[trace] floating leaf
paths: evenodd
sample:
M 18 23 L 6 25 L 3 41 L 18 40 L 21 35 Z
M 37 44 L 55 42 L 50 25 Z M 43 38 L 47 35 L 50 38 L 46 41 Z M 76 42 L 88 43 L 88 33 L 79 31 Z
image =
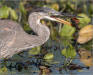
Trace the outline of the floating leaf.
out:
M 0 8 L 0 18 L 8 18 L 9 14 L 11 14 L 9 15 L 13 18 L 11 19 L 17 20 L 18 18 L 17 14 L 16 14 L 15 10 L 11 9 L 10 7 L 4 6 Z
M 51 27 L 50 33 L 51 35 L 52 40 L 57 40 L 56 36 L 57 38 L 57 32 L 55 28 L 51 25 L 50 27 Z
M 76 56 L 76 52 L 74 48 L 70 45 L 70 47 L 69 48 L 65 48 L 61 51 L 62 55 L 63 55 L 67 58 L 72 58 Z
M 24 29 L 24 30 L 28 32 L 29 31 L 31 31 L 31 29 L 28 24 L 27 22 L 26 25 L 25 23 L 23 27 Z
M 84 27 L 79 31 L 78 36 L 79 34 L 77 41 L 78 43 L 83 44 L 93 39 L 93 25 L 88 25 Z
M 50 0 L 46 0 L 47 3 L 50 3 L 52 1 Z
M 2 73 L 7 72 L 7 68 L 5 66 L 1 68 L 0 69 L 0 73 Z
M 22 13 L 26 15 L 27 12 L 26 11 L 24 7 L 24 3 L 22 2 L 21 1 L 19 7 Z
M 72 37 L 73 33 L 75 32 L 75 28 L 71 26 L 67 25 L 64 25 L 60 32 L 61 37 Z
M 93 58 L 91 53 L 92 52 L 83 48 L 80 48 L 78 52 L 80 56 L 80 60 L 84 65 L 89 66 L 93 66 Z
M 90 16 L 93 17 L 93 4 L 90 4 L 89 7 L 88 11 Z
M 52 8 L 58 11 L 59 9 L 59 5 L 57 3 L 53 3 L 51 6 Z
M 54 58 L 54 57 L 53 53 L 47 53 L 44 57 L 45 60 L 50 60 Z
M 17 14 L 16 14 L 15 10 L 14 10 L 10 8 L 10 14 L 12 18 L 12 19 L 17 20 L 18 18 Z
M 81 44 L 80 47 L 83 48 L 88 49 L 86 50 L 91 50 L 92 48 L 93 42 L 92 44 L 93 38 L 92 40 L 84 44 Z
M 6 6 L 2 6 L 0 9 L 0 18 L 8 18 L 9 14 L 10 8 L 9 8 Z
M 63 43 L 64 47 L 68 47 L 72 42 L 72 40 L 69 40 L 72 38 L 62 37 L 61 39 L 62 41 L 62 45 Z
M 40 67 L 40 74 L 43 75 L 49 75 L 51 71 L 48 67 L 44 66 L 40 66 L 39 69 Z
M 29 54 L 32 55 L 36 55 L 40 54 L 40 46 L 33 48 L 30 50 L 29 49 Z
M 79 24 L 80 28 L 84 27 L 85 25 L 90 24 L 88 23 L 92 20 L 85 14 L 78 14 L 78 16 L 84 17 L 82 18 L 78 18 L 80 22 Z

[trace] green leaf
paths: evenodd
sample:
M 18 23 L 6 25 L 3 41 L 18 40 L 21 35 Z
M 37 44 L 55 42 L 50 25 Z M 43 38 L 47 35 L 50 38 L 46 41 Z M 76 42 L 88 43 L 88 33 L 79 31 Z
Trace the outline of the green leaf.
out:
M 10 8 L 10 14 L 12 19 L 17 20 L 18 18 L 18 17 L 15 10 L 14 10 Z
M 84 27 L 85 25 L 89 24 L 89 23 L 91 20 L 87 15 L 82 13 L 83 14 L 78 14 L 78 16 L 84 17 L 82 18 L 78 18 L 80 22 L 79 24 L 80 28 Z
M 51 27 L 50 31 L 51 35 L 50 35 L 52 39 L 53 40 L 57 40 L 57 38 L 56 38 L 58 33 L 57 32 L 53 26 L 51 24 L 50 28 Z
M 59 4 L 57 3 L 53 3 L 53 5 L 52 3 L 50 7 L 56 10 L 57 12 L 59 9 Z
M 53 53 L 47 53 L 44 57 L 45 60 L 52 60 L 54 57 Z
M 5 66 L 1 68 L 0 69 L 0 73 L 3 73 L 8 71 L 6 67 Z
M 76 52 L 74 48 L 73 48 L 71 44 L 70 47 L 66 49 L 66 48 L 61 51 L 62 55 L 63 55 L 67 58 L 74 58 L 76 56 Z
M 9 14 L 9 10 L 11 9 L 6 6 L 2 6 L 0 9 L 0 18 L 8 18 Z
M 93 40 L 92 40 L 84 44 L 82 44 L 81 43 L 80 48 L 85 48 L 87 50 L 92 50 L 93 46 Z
M 62 54 L 63 55 L 67 57 L 67 51 L 65 47 L 61 52 Z
M 25 10 L 23 2 L 20 2 L 20 3 L 19 7 L 21 11 L 25 16 L 26 14 L 26 10 Z
M 8 18 L 9 14 L 11 15 L 12 19 L 17 20 L 18 18 L 17 14 L 16 14 L 15 10 L 11 9 L 11 8 L 6 6 L 2 6 L 0 9 L 0 18 Z
M 40 46 L 33 48 L 30 50 L 29 51 L 29 55 L 36 55 L 40 54 Z
M 23 28 L 24 28 L 25 31 L 31 31 L 31 28 L 30 28 L 28 23 L 25 23 Z
M 69 37 L 67 38 L 72 37 L 73 33 L 74 35 L 75 29 L 75 28 L 71 26 L 67 25 L 64 25 L 60 32 L 60 36 L 63 37 Z
M 73 40 L 69 40 L 72 38 L 63 37 L 61 38 L 62 44 L 65 46 L 63 47 L 68 47 L 70 43 L 71 45 L 72 41 Z

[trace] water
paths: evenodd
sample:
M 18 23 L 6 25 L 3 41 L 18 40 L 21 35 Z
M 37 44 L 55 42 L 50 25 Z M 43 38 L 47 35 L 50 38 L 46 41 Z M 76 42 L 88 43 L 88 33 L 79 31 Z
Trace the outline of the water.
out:
M 83 68 L 79 70 L 80 69 L 76 69 L 76 70 L 72 68 L 74 70 L 70 70 L 67 68 L 62 68 L 62 70 L 61 71 L 57 70 L 60 68 L 58 67 L 63 67 L 64 65 L 64 61 L 66 61 L 66 59 L 63 55 L 62 57 L 61 50 L 65 48 L 64 47 L 61 42 L 53 41 L 54 40 L 49 40 L 43 45 L 41 46 L 44 46 L 45 51 L 50 52 L 52 52 L 54 54 L 54 58 L 52 62 L 52 64 L 51 64 L 46 63 L 45 65 L 45 61 L 39 58 L 38 57 L 40 56 L 33 57 L 33 55 L 30 59 L 29 57 L 27 53 L 27 52 L 22 53 L 23 57 L 21 57 L 18 55 L 12 56 L 14 57 L 10 60 L 14 60 L 12 61 L 7 61 L 8 71 L 6 71 L 2 73 L 0 73 L 0 75 L 36 75 L 40 74 L 40 69 L 38 67 L 41 65 L 45 66 L 46 64 L 49 68 L 47 69 L 51 69 L 51 70 L 50 74 L 53 75 L 93 75 L 93 66 L 91 66 L 88 68 L 80 61 L 80 57 L 77 53 L 77 55 L 73 61 L 72 60 L 73 64 L 77 64 L 74 67 L 76 66 L 77 68 L 79 64 L 81 66 L 78 68 L 82 67 L 83 67 Z M 60 9 L 63 8 L 62 10 L 65 12 L 78 13 L 79 11 L 87 14 L 88 15 L 89 15 L 89 11 L 87 10 L 90 8 L 88 8 L 84 11 L 77 8 L 79 7 L 76 5 L 80 5 L 81 7 L 82 8 L 84 8 L 83 6 L 81 6 L 82 4 L 82 3 L 86 5 L 85 8 L 87 7 L 86 6 L 88 7 L 89 4 L 88 5 L 86 0 L 81 2 L 80 4 L 79 1 L 79 0 L 76 2 L 75 3 L 75 7 L 73 7 L 74 6 L 73 4 L 73 0 L 71 0 L 72 4 L 72 6 L 71 7 L 75 8 L 75 10 L 72 9 L 71 10 L 67 9 L 66 9 L 65 5 L 67 4 L 64 5 L 65 1 L 62 3 L 61 4 L 62 0 L 60 0 L 58 3 L 56 0 L 54 1 L 50 1 L 50 3 L 44 2 L 40 1 L 42 2 L 38 2 L 34 1 L 30 2 L 32 5 L 33 6 L 50 6 L 50 5 L 55 3 L 56 1 L 59 5 Z M 3 66 L 6 65 L 5 62 L 4 63 L 2 59 L 3 64 L 0 65 L 1 68 Z M 12 5 L 14 4 L 10 5 L 14 8 L 15 6 Z M 15 4 L 18 4 L 18 2 L 15 2 Z M 93 23 L 93 17 L 92 19 L 92 25 Z M 69 1 L 68 4 L 70 6 Z M 12 67 L 10 64 L 12 63 Z M 24 66 L 26 67 L 28 68 L 24 68 Z M 40 60 L 41 62 L 39 65 Z M 77 12 L 76 9 L 78 9 Z M 9 6 L 9 1 L 8 4 Z M 38 63 L 37 61 L 38 58 Z M 62 6 L 63 4 L 64 6 Z M 41 57 L 43 57 L 42 55 Z M 65 9 L 67 10 L 64 10 Z M 9 67 L 10 66 L 10 69 Z M 19 71 L 20 70 L 22 71 Z

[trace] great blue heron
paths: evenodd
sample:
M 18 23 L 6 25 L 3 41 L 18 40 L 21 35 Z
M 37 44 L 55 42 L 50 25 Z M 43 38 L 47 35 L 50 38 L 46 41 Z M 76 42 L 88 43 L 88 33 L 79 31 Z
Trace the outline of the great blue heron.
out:
M 22 29 L 21 25 L 16 22 L 9 20 L 0 20 L 0 59 L 4 58 L 8 58 L 13 56 L 15 54 L 20 52 L 24 50 L 27 50 L 29 48 L 33 48 L 33 47 L 41 45 L 45 43 L 49 38 L 50 32 L 47 26 L 41 24 L 40 21 L 40 20 L 45 18 L 53 21 L 59 21 L 58 19 L 54 18 L 51 17 L 51 15 L 55 16 L 56 15 L 61 15 L 60 13 L 52 9 L 46 8 L 45 7 L 43 13 L 42 11 L 38 12 L 34 12 L 30 14 L 28 21 L 31 28 L 37 35 L 32 35 L 28 34 Z

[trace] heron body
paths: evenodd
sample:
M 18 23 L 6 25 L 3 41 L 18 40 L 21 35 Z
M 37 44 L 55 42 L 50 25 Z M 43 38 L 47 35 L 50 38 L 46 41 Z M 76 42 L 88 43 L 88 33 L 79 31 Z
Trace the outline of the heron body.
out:
M 11 20 L 1 20 L 0 18 L 0 59 L 5 58 L 9 58 L 13 56 L 15 54 L 20 52 L 34 47 L 39 46 L 43 44 L 49 39 L 50 33 L 49 29 L 46 25 L 42 25 L 40 22 L 41 19 L 48 19 L 54 21 L 55 21 L 66 24 L 71 25 L 70 23 L 59 18 L 56 18 L 56 16 L 61 16 L 61 17 L 65 15 L 63 15 L 59 12 L 58 12 L 53 9 L 52 9 L 46 7 L 42 7 L 44 8 L 40 8 L 36 10 L 29 15 L 28 21 L 29 25 L 31 28 L 36 34 L 37 35 L 31 35 L 25 32 L 19 23 L 16 22 Z
M 48 27 L 47 27 L 44 25 L 42 25 L 38 24 L 40 20 L 41 19 L 43 18 L 37 15 L 39 14 L 33 13 L 32 13 L 29 18 L 29 22 L 30 26 L 37 35 L 32 35 L 28 34 L 22 29 L 21 25 L 20 25 L 17 23 L 13 21 L 9 20 L 0 20 L 0 59 L 3 58 L 10 57 L 19 52 L 25 50 L 29 48 L 33 48 L 33 47 L 41 45 L 48 40 L 50 33 Z
M 9 20 L 0 20 L 0 59 L 4 58 L 8 58 L 13 56 L 15 54 L 20 52 L 24 50 L 26 50 L 30 48 L 34 48 L 33 47 L 41 45 L 45 43 L 49 38 L 50 32 L 47 26 L 41 24 L 40 21 L 41 19 L 46 18 L 51 20 L 56 21 L 56 20 L 50 17 L 48 13 L 49 13 L 50 9 L 47 9 L 47 13 L 46 11 L 44 12 L 34 12 L 30 14 L 28 21 L 31 28 L 37 35 L 31 35 L 25 32 L 21 26 L 21 25 L 16 22 Z M 54 14 L 59 14 L 58 12 L 56 13 L 53 9 L 52 12 Z

